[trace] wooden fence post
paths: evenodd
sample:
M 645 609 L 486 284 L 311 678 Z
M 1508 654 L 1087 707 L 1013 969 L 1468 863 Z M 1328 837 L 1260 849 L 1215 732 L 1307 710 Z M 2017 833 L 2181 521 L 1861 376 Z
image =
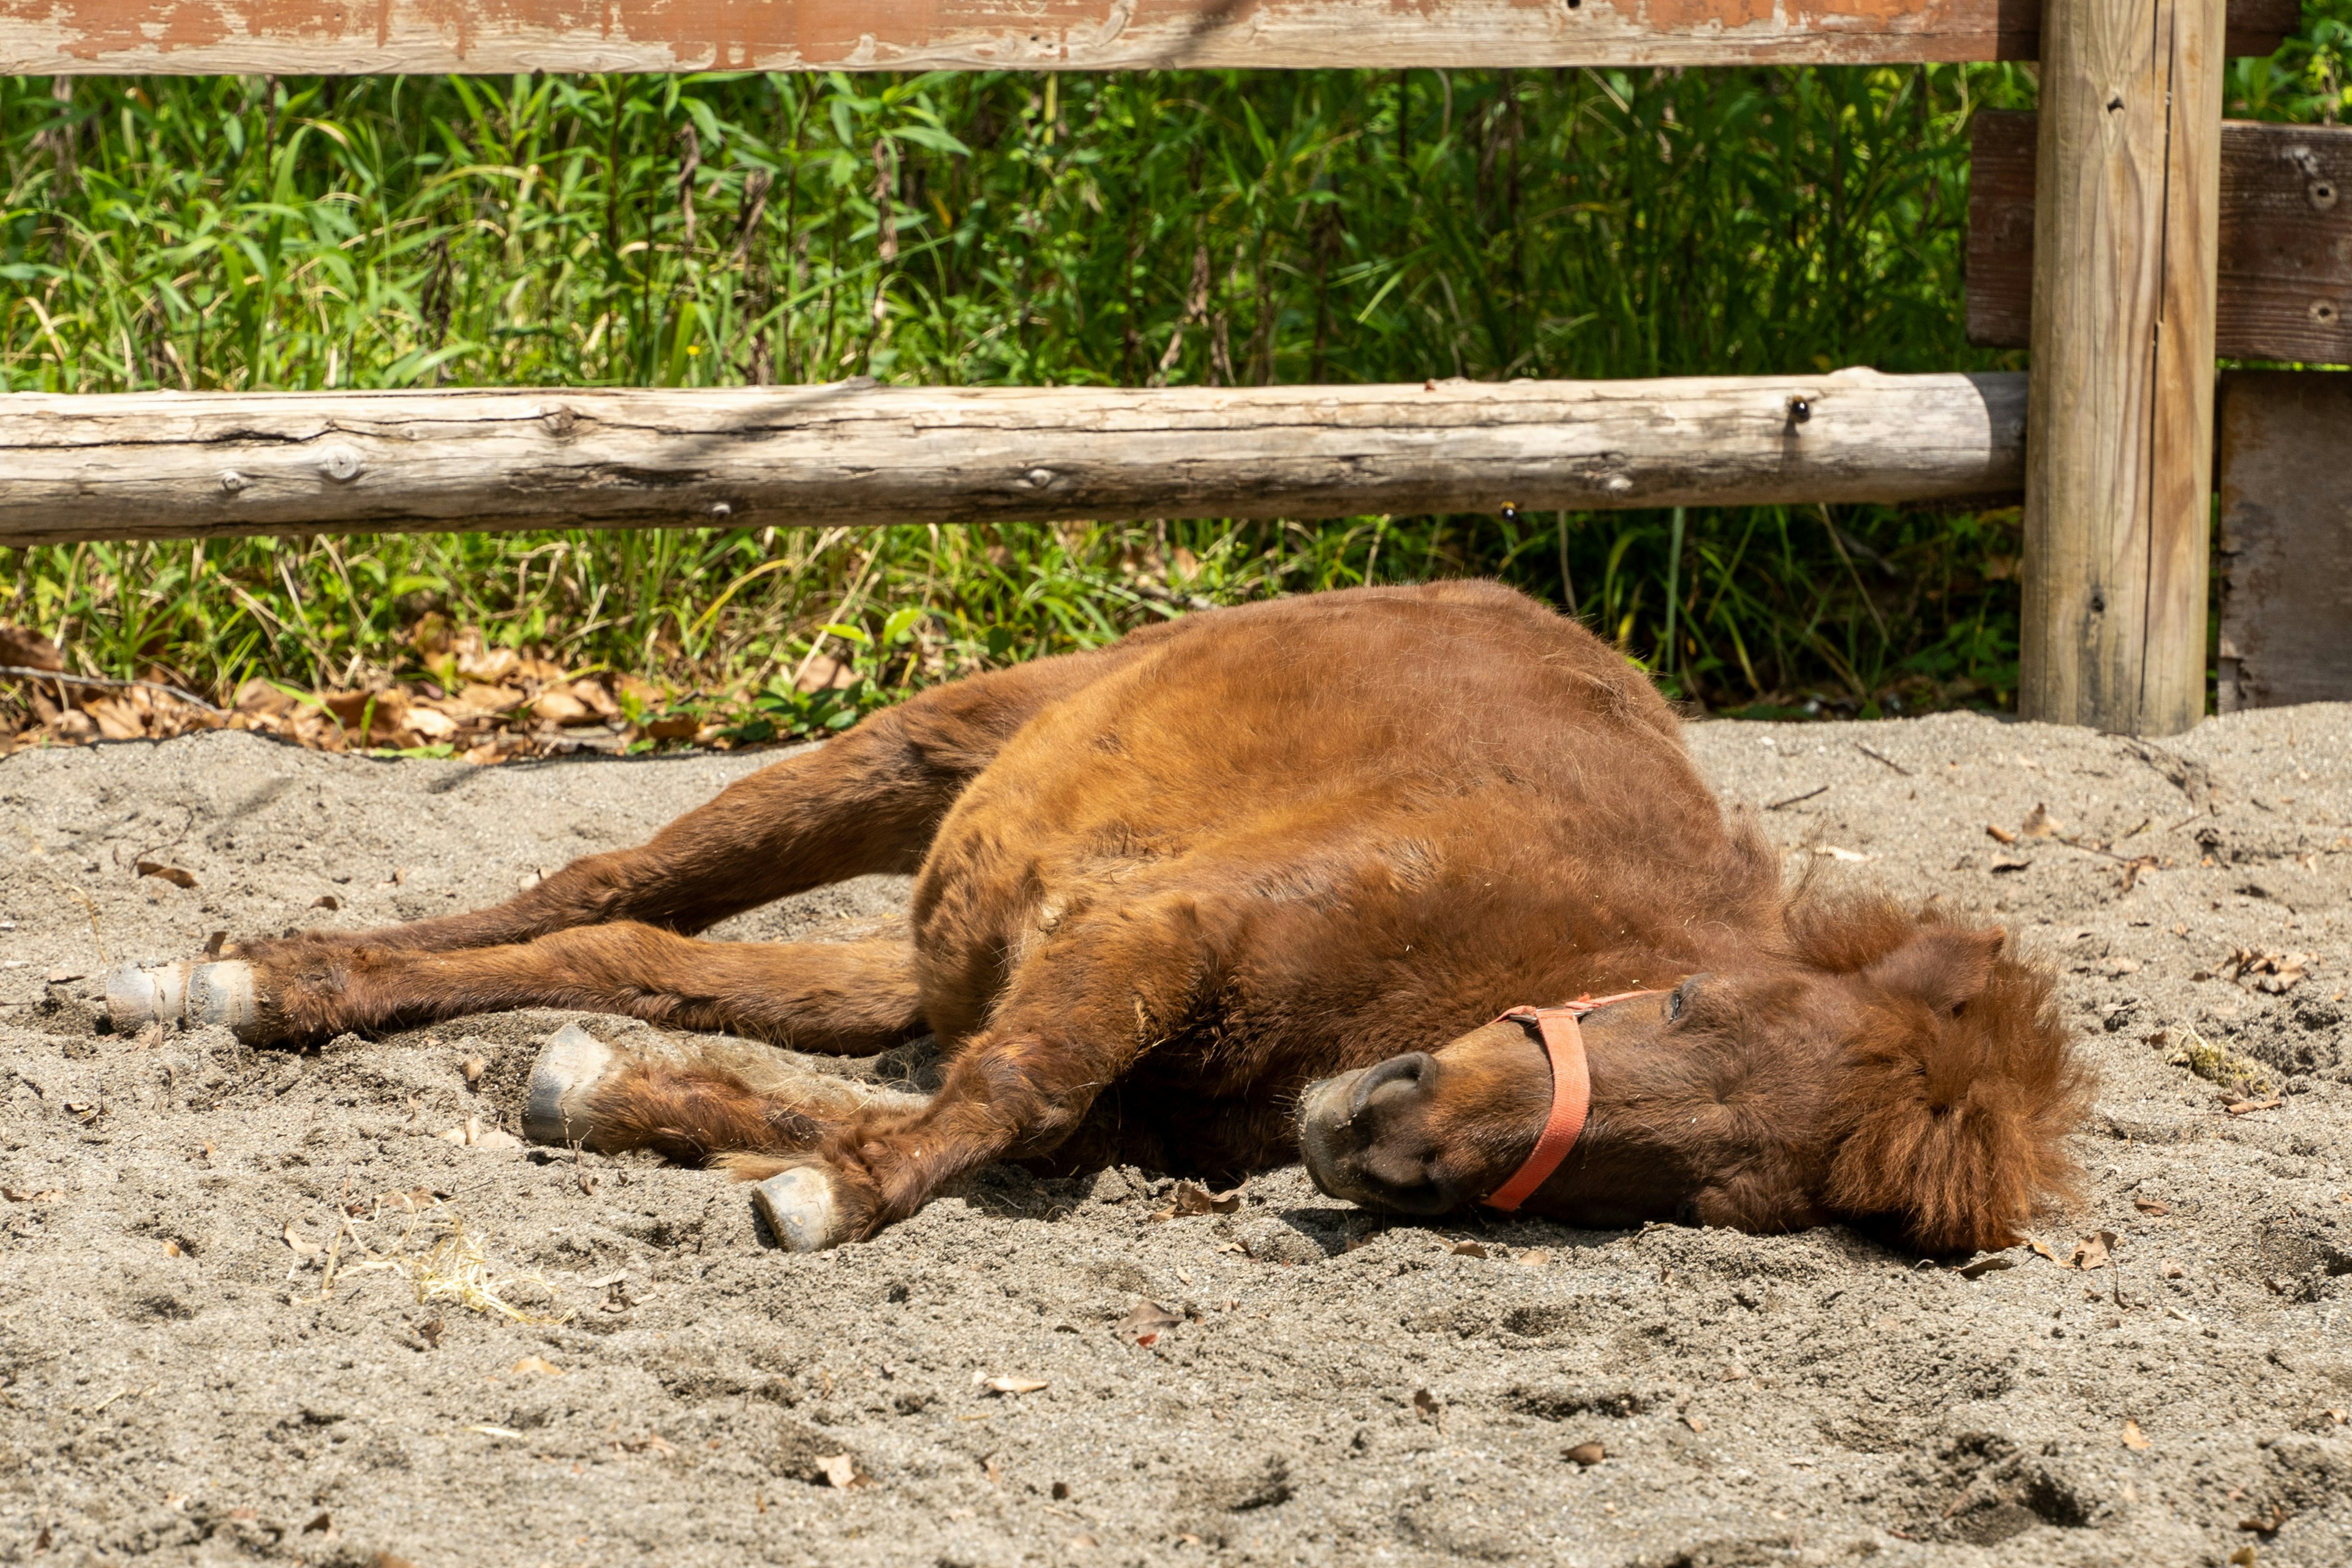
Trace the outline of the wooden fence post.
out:
M 2224 0 L 2049 0 L 2044 13 L 2036 195 L 2020 714 L 2128 733 L 2166 734 L 2190 728 L 2203 716 Z

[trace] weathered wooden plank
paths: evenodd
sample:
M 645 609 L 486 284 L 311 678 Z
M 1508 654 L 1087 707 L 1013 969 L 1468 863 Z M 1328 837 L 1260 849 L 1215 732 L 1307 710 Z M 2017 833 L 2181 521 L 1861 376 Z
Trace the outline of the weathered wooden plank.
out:
M 2036 0 L 401 0 L 360 6 L 323 0 L 0 0 L 0 73 L 352 74 L 552 71 L 1030 69 L 1861 63 L 2034 58 L 2040 19 Z M 2294 26 L 2298 0 L 2234 0 L 2231 47 L 2267 55 Z
M 2231 372 L 2222 376 L 2221 395 L 2221 605 L 2218 700 L 2221 711 L 2321 700 L 2352 700 L 2352 467 L 2339 457 L 2352 435 L 2352 374 L 2320 372 Z
M 2225 121 L 2221 139 L 2216 350 L 2221 357 L 2352 363 L 2352 127 L 2300 126 Z M 1969 341 L 1985 346 L 2024 347 L 2029 342 L 2032 294 L 2036 116 L 1989 110 L 1977 115 L 1973 127 L 1966 289 Z
M 2203 715 L 2221 90 L 2222 0 L 2053 0 L 2047 13 L 2038 137 L 2020 703 L 2022 716 L 2130 733 L 2166 734 L 2190 728 Z
M 850 384 L 781 388 L 0 396 L 0 544 L 240 533 L 734 524 L 817 525 L 1202 516 L 1312 518 L 1366 513 L 1923 499 L 2015 491 L 2022 481 L 2022 375 L 1886 375 L 1850 369 L 1818 376 L 1214 389 L 918 389 Z

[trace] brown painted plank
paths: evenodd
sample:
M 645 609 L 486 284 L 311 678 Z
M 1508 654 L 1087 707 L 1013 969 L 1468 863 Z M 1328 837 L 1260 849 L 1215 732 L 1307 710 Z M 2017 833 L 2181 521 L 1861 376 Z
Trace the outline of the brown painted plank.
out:
M 2217 351 L 2222 357 L 2352 363 L 2352 126 L 2294 126 L 2225 121 L 2221 143 Z M 1985 346 L 2024 347 L 2029 342 L 2033 237 L 2035 114 L 1985 111 L 1974 122 L 1967 269 L 1967 328 L 1970 342 Z
M 2221 381 L 2220 710 L 2352 699 L 2352 468 L 2338 457 L 2352 431 L 2352 375 L 2336 372 L 2228 372 Z
M 526 71 L 851 70 L 1643 65 L 1926 62 L 2034 58 L 2038 43 L 2040 0 L 379 0 L 366 6 L 333 0 L 0 0 L 0 74 L 373 74 Z M 2232 0 L 2231 51 L 2267 55 L 2294 26 L 2300 0 Z

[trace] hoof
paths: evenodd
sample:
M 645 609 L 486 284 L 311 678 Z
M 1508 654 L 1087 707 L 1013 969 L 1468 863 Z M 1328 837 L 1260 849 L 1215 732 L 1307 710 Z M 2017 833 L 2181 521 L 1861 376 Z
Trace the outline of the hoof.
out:
M 118 1034 L 132 1034 L 152 1022 L 176 1022 L 184 1017 L 188 980 L 194 965 L 182 962 L 144 970 L 127 961 L 108 976 L 105 993 L 106 1006 L 113 1027 Z
M 259 1020 L 259 998 L 251 964 L 234 959 L 196 965 L 191 973 L 187 988 L 186 1014 L 191 1025 L 223 1025 L 240 1034 Z
M 109 1017 L 118 1033 L 132 1033 L 151 1023 L 187 1023 L 193 1026 L 223 1025 L 241 1032 L 259 1017 L 259 998 L 251 964 L 241 961 L 228 960 L 205 963 L 178 963 L 142 969 L 127 962 L 110 975 L 105 991 Z
M 588 1142 L 595 1130 L 586 1102 L 614 1060 L 614 1051 L 576 1025 L 567 1025 L 551 1037 L 533 1068 L 524 1117 L 524 1135 L 536 1143 L 561 1145 Z
M 813 1252 L 827 1248 L 843 1239 L 832 1177 L 822 1168 L 804 1166 L 789 1169 L 756 1184 L 752 1190 L 753 1204 L 781 1244 L 793 1252 Z

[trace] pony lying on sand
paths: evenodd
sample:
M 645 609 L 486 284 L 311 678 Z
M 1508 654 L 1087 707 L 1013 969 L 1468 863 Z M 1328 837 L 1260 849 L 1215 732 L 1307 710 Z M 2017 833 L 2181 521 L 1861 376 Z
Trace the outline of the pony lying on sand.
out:
M 2038 1202 L 2068 1194 L 2074 1173 L 2063 1145 L 2088 1092 L 2043 974 L 2004 951 L 2003 933 L 1906 913 L 1883 901 L 1791 895 L 1752 826 L 1727 819 L 1689 764 L 1670 708 L 1624 660 L 1575 623 L 1490 583 L 1348 591 L 1202 614 L 1138 632 L 1118 644 L 940 686 L 736 784 L 638 848 L 584 858 L 497 908 L 374 931 L 253 942 L 222 962 L 117 973 L 109 993 L 119 1027 L 158 1017 L 227 1022 L 251 1040 L 300 1040 L 527 1005 L 590 1009 L 850 1056 L 935 1033 L 949 1064 L 931 1096 L 876 1093 L 830 1075 L 778 1073 L 762 1046 L 705 1058 L 620 1054 L 569 1030 L 539 1063 L 527 1129 L 538 1137 L 726 1164 L 746 1178 L 777 1237 L 801 1249 L 871 1237 L 976 1167 L 1007 1158 L 1066 1171 L 1118 1161 L 1216 1178 L 1301 1160 L 1323 1192 L 1375 1208 L 1427 1216 L 1486 1205 L 1601 1227 L 1667 1217 L 1765 1232 L 1849 1220 L 1933 1251 L 2006 1246 Z M 872 871 L 914 874 L 911 919 L 900 935 L 835 943 L 703 943 L 687 935 L 773 899 Z

